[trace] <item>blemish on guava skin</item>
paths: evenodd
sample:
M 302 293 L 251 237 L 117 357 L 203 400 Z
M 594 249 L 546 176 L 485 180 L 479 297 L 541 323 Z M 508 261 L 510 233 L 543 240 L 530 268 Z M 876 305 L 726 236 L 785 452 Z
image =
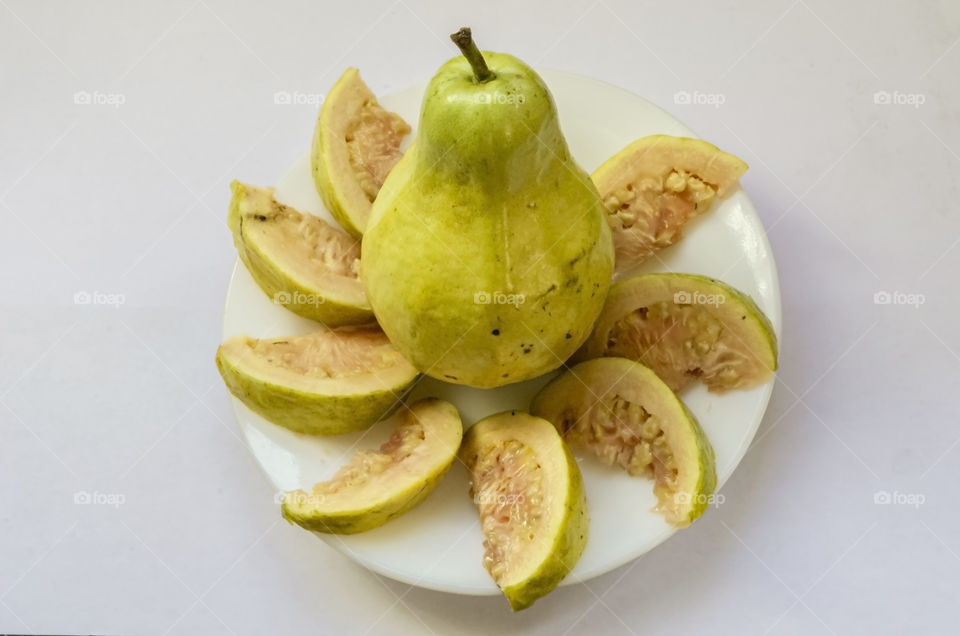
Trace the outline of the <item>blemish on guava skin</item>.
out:
M 568 332 L 565 334 L 565 338 L 567 339 L 571 339 L 572 337 L 572 333 Z
M 262 221 L 262 222 L 267 220 L 267 217 L 264 215 L 256 215 L 255 217 L 258 221 Z
M 452 375 L 447 374 L 446 373 L 444 377 L 448 378 L 452 380 L 457 380 L 457 377 Z
M 494 336 L 499 336 L 500 334 L 500 330 L 497 328 L 496 328 L 492 330 L 491 333 Z
M 502 373 L 502 378 L 507 378 L 509 377 L 509 373 L 504 373 L 503 375 Z
M 537 302 L 554 292 L 557 288 L 556 284 L 552 284 L 542 293 L 537 295 L 533 300 Z M 544 309 L 549 304 L 549 300 L 544 302 L 543 307 Z

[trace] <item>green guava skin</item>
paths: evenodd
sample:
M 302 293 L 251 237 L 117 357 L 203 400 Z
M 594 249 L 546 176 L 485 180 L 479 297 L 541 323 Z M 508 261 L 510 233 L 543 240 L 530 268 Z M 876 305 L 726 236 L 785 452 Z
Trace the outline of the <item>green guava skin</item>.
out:
M 691 503 L 685 518 L 674 524 L 678 527 L 685 527 L 701 517 L 708 507 L 710 502 L 709 497 L 715 493 L 717 487 L 716 458 L 715 450 L 705 432 L 694 415 L 685 404 L 680 402 L 688 420 L 693 423 L 692 432 L 698 452 L 698 460 L 701 470 L 695 485 L 691 488 L 691 492 L 698 494 Z
M 639 298 L 646 302 L 673 302 L 676 293 L 722 296 L 725 300 L 714 309 L 705 309 L 723 323 L 732 334 L 733 341 L 740 350 L 758 363 L 754 374 L 739 377 L 748 380 L 739 388 L 752 388 L 767 381 L 778 368 L 778 340 L 772 323 L 750 296 L 721 281 L 698 274 L 674 273 L 652 273 L 633 276 L 619 281 L 612 286 L 603 311 L 594 326 L 593 332 L 571 361 L 578 362 L 607 355 L 609 334 L 615 323 L 643 304 Z M 731 388 L 713 378 L 705 375 L 700 378 L 711 392 L 721 393 Z M 650 366 L 657 373 L 657 367 L 643 354 L 638 354 L 636 360 Z
M 561 131 L 553 99 L 542 79 L 529 67 L 509 54 L 483 53 L 496 79 L 478 84 L 468 62 L 461 56 L 446 62 L 431 81 L 424 97 L 417 140 L 389 175 L 374 205 L 363 241 L 361 275 L 374 313 L 393 344 L 421 371 L 440 380 L 478 387 L 494 387 L 539 376 L 561 365 L 586 339 L 606 297 L 613 269 L 613 246 L 604 206 L 588 175 L 574 162 Z
M 235 180 L 231 185 L 232 196 L 228 214 L 228 224 L 239 257 L 256 283 L 270 299 L 302 317 L 319 322 L 329 327 L 369 323 L 374 318 L 366 300 L 346 299 L 333 288 L 323 289 L 306 282 L 275 259 L 284 255 L 266 251 L 250 233 L 251 224 L 261 232 L 271 223 L 276 223 L 269 206 L 261 201 L 257 202 L 258 189 Z M 296 299 L 321 299 L 313 302 L 300 302 Z M 282 303 L 278 299 L 288 299 Z
M 530 607 L 535 601 L 551 592 L 569 573 L 580 559 L 585 548 L 589 534 L 589 516 L 585 488 L 579 467 L 567 444 L 562 444 L 565 460 L 572 476 L 566 502 L 566 524 L 563 532 L 557 534 L 553 542 L 550 555 L 527 580 L 501 588 L 513 611 L 519 611 Z
M 715 452 L 709 439 L 695 416 L 677 395 L 650 369 L 638 362 L 619 357 L 603 357 L 580 363 L 559 375 L 537 393 L 531 404 L 530 413 L 552 423 L 561 435 L 565 434 L 564 418 L 573 413 L 577 422 L 600 398 L 613 397 L 618 391 L 618 384 L 644 388 L 646 399 L 640 403 L 646 410 L 660 419 L 662 427 L 669 427 L 684 448 L 687 460 L 686 473 L 696 475 L 696 479 L 682 485 L 691 498 L 684 508 L 678 508 L 675 518 L 667 521 L 678 527 L 688 526 L 705 512 L 709 504 L 709 496 L 715 492 L 717 481 Z
M 402 397 L 417 377 L 412 375 L 404 384 L 388 389 L 345 395 L 325 395 L 317 393 L 308 393 L 297 389 L 268 382 L 247 372 L 242 360 L 225 355 L 221 346 L 217 351 L 216 360 L 217 368 L 229 391 L 250 409 L 271 422 L 295 432 L 310 435 L 339 435 L 366 429 L 398 408 Z
M 411 510 L 428 497 L 433 491 L 449 470 L 452 464 L 447 464 L 444 468 L 425 477 L 421 483 L 412 486 L 373 506 L 367 506 L 365 502 L 358 502 L 356 510 L 346 511 L 338 511 L 334 514 L 323 514 L 305 505 L 294 503 L 295 499 L 288 494 L 283 500 L 281 512 L 284 519 L 311 531 L 323 534 L 356 534 L 368 531 L 381 526 Z
M 435 398 L 428 398 L 408 407 L 418 412 L 431 411 L 448 423 L 446 436 L 452 438 L 445 442 L 445 454 L 434 457 L 434 462 L 428 466 L 416 466 L 422 473 L 417 481 L 396 490 L 395 484 L 384 483 L 375 500 L 356 497 L 352 500 L 353 508 L 332 510 L 298 500 L 296 492 L 286 492 L 281 509 L 283 518 L 308 530 L 325 534 L 356 534 L 379 527 L 409 511 L 426 499 L 448 472 L 456 458 L 456 452 L 462 437 L 462 424 L 459 413 L 454 405 Z M 300 490 L 301 495 L 308 494 Z
M 542 484 L 550 498 L 563 499 L 564 507 L 561 516 L 548 527 L 538 528 L 543 532 L 552 533 L 547 539 L 551 543 L 546 558 L 517 581 L 506 585 L 498 584 L 514 612 L 529 608 L 535 601 L 551 592 L 572 570 L 582 555 L 588 539 L 590 518 L 584 483 L 580 469 L 568 446 L 549 421 L 514 409 L 486 417 L 469 429 L 464 436 L 460 451 L 461 460 L 472 473 L 470 455 L 493 452 L 490 448 L 507 439 L 517 439 L 535 451 L 539 463 L 563 466 L 558 471 L 564 478 L 562 483 L 550 482 Z

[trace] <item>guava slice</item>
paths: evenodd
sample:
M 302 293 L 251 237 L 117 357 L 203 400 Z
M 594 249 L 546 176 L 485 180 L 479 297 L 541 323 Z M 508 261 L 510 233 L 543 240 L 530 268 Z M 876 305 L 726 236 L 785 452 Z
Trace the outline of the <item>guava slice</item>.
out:
M 748 296 L 722 282 L 703 276 L 691 274 L 660 273 L 634 276 L 613 285 L 593 332 L 575 356 L 575 360 L 586 360 L 603 356 L 617 356 L 639 361 L 649 367 L 675 392 L 697 379 L 702 380 L 711 392 L 721 393 L 732 389 L 749 389 L 766 382 L 777 368 L 777 339 L 770 321 Z
M 608 210 L 608 221 L 613 233 L 616 256 L 615 270 L 617 274 L 626 272 L 648 259 L 656 251 L 681 240 L 684 225 L 691 219 L 707 211 L 715 199 L 726 194 L 748 168 L 747 163 L 703 140 L 665 135 L 654 135 L 638 139 L 609 159 L 593 173 L 592 178 Z
M 360 241 L 310 214 L 298 211 L 277 201 L 272 188 L 251 186 L 235 180 L 231 185 L 232 193 L 228 221 L 238 253 L 254 280 L 273 301 L 304 317 L 321 322 L 330 327 L 373 322 L 373 314 L 359 277 Z
M 324 330 L 306 335 L 283 338 L 254 339 L 247 336 L 234 336 L 219 347 L 216 358 L 218 368 L 229 390 L 248 407 L 268 420 L 297 432 L 318 435 L 334 435 L 367 428 L 399 405 L 402 395 L 418 376 L 417 371 L 389 342 L 385 334 L 375 325 Z
M 458 411 L 451 403 L 428 397 L 400 410 L 392 416 L 396 425 L 391 436 L 377 451 L 363 450 L 356 453 L 330 480 L 315 484 L 310 492 L 299 490 L 286 492 L 282 506 L 282 515 L 289 521 L 309 530 L 325 533 L 348 534 L 363 532 L 380 526 L 411 509 L 426 498 L 449 469 L 455 459 L 462 437 L 462 425 Z
M 368 220 L 371 206 L 388 174 L 403 154 L 400 148 L 404 138 L 412 129 L 399 115 L 382 108 L 355 68 L 347 68 L 323 101 L 315 129 L 311 157 L 311 166 L 316 188 L 330 212 L 347 231 L 357 237 L 362 235 Z
M 711 444 L 694 416 L 677 396 L 652 370 L 637 362 L 617 357 L 606 357 L 580 363 L 554 379 L 534 397 L 531 413 L 552 422 L 567 442 L 588 448 L 604 463 L 621 467 L 631 475 L 652 477 L 658 502 L 656 509 L 673 525 L 682 527 L 690 524 L 703 513 L 716 486 L 715 455 Z
M 524 609 L 554 589 L 573 568 L 581 556 L 587 540 L 589 520 L 585 491 L 579 468 L 566 445 L 549 421 L 518 411 L 510 411 L 488 417 L 478 422 L 466 432 L 459 456 L 471 474 L 471 492 L 480 514 L 485 548 L 484 565 L 515 611 Z

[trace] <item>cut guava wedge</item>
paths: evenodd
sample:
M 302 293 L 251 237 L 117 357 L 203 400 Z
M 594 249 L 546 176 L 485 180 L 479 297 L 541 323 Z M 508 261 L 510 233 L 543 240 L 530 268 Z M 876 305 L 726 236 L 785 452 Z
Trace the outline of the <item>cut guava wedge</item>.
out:
M 691 219 L 707 211 L 715 199 L 724 196 L 749 167 L 742 160 L 703 140 L 665 135 L 653 135 L 636 140 L 604 163 L 593 173 L 592 178 L 608 210 L 608 221 L 613 233 L 616 257 L 615 270 L 618 274 L 627 272 L 652 256 L 654 252 L 681 240 L 684 225 Z
M 405 136 L 411 132 L 410 126 L 397 114 L 386 110 L 379 104 L 374 94 L 362 80 L 356 68 L 347 68 L 323 101 L 315 128 L 311 156 L 311 167 L 316 188 L 330 212 L 347 231 L 357 237 L 362 235 L 367 223 L 371 207 L 387 175 L 404 153 L 399 149 Z
M 257 284 L 273 301 L 306 318 L 321 322 L 330 327 L 373 322 L 373 314 L 359 277 L 360 241 L 310 214 L 298 211 L 277 201 L 272 188 L 251 186 L 235 181 L 231 185 L 232 193 L 228 221 L 239 256 Z
M 462 423 L 457 409 L 450 403 L 434 398 L 427 398 L 403 408 L 393 415 L 395 427 L 391 436 L 377 451 L 363 450 L 358 452 L 327 481 L 318 483 L 308 492 L 301 490 L 286 492 L 282 505 L 282 513 L 285 519 L 306 529 L 323 533 L 348 534 L 363 532 L 380 526 L 411 509 L 426 498 L 447 472 L 455 459 L 462 437 Z
M 466 432 L 459 456 L 471 474 L 471 493 L 479 511 L 484 537 L 484 566 L 505 595 L 513 610 L 525 609 L 554 589 L 573 568 L 581 556 L 587 540 L 589 519 L 583 480 L 578 465 L 554 427 L 546 420 L 518 411 L 510 411 L 488 417 L 478 422 Z
M 777 368 L 777 339 L 770 321 L 747 295 L 721 282 L 704 276 L 691 274 L 659 273 L 634 276 L 612 286 L 604 307 L 591 335 L 573 358 L 578 361 L 605 356 L 617 356 L 639 361 L 649 367 L 674 391 L 678 391 L 694 380 L 702 380 L 711 392 L 721 393 L 732 389 L 749 389 L 766 382 Z
M 604 463 L 621 467 L 631 475 L 652 477 L 658 502 L 656 509 L 670 524 L 680 527 L 688 526 L 705 511 L 716 486 L 715 455 L 711 444 L 694 416 L 677 396 L 652 370 L 637 362 L 616 356 L 582 362 L 558 376 L 536 395 L 531 406 L 532 413 L 551 422 L 569 443 L 590 449 Z
M 296 337 L 258 339 L 242 336 L 232 337 L 219 347 L 216 358 L 217 366 L 230 392 L 252 410 L 272 422 L 297 432 L 316 435 L 334 435 L 367 428 L 398 406 L 404 393 L 417 377 L 417 371 L 389 342 L 385 334 L 376 325 L 325 330 Z

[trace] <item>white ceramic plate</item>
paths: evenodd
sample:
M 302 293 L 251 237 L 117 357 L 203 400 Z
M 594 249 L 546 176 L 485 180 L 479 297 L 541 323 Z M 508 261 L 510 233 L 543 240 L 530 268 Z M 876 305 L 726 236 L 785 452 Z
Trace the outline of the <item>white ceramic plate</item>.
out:
M 385 576 L 426 588 L 472 595 L 497 594 L 498 590 L 482 566 L 482 538 L 464 467 L 458 462 L 426 502 L 389 524 L 364 534 L 341 537 L 317 534 L 331 545 L 364 566 Z M 718 278 L 751 295 L 780 333 L 781 311 L 776 269 L 765 232 L 747 195 L 738 188 L 704 217 L 692 223 L 683 242 L 659 253 L 661 261 L 645 265 L 646 270 L 699 273 Z M 556 100 L 564 133 L 578 162 L 589 172 L 634 139 L 655 133 L 694 136 L 693 132 L 669 114 L 641 98 L 607 83 L 563 72 L 541 72 Z M 670 536 L 675 531 L 651 510 L 655 503 L 651 481 L 628 476 L 574 449 L 585 479 L 591 516 L 590 539 L 582 558 L 564 583 L 588 580 L 640 556 Z M 364 433 L 332 438 L 303 437 L 265 421 L 234 398 L 233 407 L 239 426 L 258 462 L 278 491 L 309 487 L 327 478 L 359 448 L 377 448 L 388 437 L 388 427 L 381 424 Z M 683 391 L 682 398 L 698 418 L 715 447 L 719 483 L 723 485 L 743 457 L 765 411 L 773 385 L 772 381 L 754 390 L 715 396 L 698 385 Z M 317 325 L 271 303 L 238 261 L 229 286 L 224 315 L 223 338 L 244 333 L 257 337 L 294 335 L 314 331 Z M 550 378 L 544 378 L 493 390 L 473 389 L 423 378 L 410 397 L 438 396 L 456 404 L 467 427 L 486 415 L 513 408 L 526 409 L 533 394 Z M 277 185 L 278 199 L 332 221 L 315 190 L 310 175 L 308 155 L 303 155 Z M 382 98 L 382 103 L 416 126 L 424 83 Z

